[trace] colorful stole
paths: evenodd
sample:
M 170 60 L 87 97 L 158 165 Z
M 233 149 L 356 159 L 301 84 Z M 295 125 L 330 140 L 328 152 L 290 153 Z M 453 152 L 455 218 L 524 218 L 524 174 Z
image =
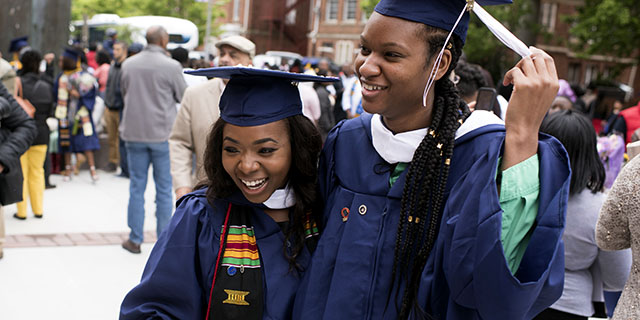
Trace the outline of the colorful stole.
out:
M 211 315 L 215 315 L 215 320 L 239 319 L 256 320 L 262 319 L 264 298 L 264 291 L 260 257 L 253 228 L 249 219 L 252 212 L 252 208 L 234 204 L 230 215 L 222 253 L 213 290 L 211 306 Z

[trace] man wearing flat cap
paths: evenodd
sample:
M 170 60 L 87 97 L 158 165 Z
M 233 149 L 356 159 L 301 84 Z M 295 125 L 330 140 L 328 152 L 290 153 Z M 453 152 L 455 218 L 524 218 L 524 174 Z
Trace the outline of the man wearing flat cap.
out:
M 202 168 L 207 136 L 212 125 L 219 118 L 219 111 L 218 104 L 225 85 L 228 80 L 218 78 L 214 78 L 204 83 L 195 85 L 186 89 L 169 140 L 172 178 L 176 199 L 187 193 L 192 191 L 194 185 L 204 178 L 205 174 Z M 250 65 L 255 54 L 255 44 L 242 36 L 231 36 L 222 39 L 215 44 L 220 53 L 219 60 L 219 66 Z M 196 157 L 196 168 L 194 176 L 193 163 L 193 153 Z

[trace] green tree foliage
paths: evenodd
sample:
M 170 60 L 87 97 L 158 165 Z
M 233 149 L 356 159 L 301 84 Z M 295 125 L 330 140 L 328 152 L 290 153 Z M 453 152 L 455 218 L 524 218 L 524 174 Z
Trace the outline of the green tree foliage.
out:
M 632 56 L 640 46 L 640 8 L 636 0 L 585 0 L 584 5 L 578 8 L 578 14 L 567 18 L 568 22 L 573 26 L 570 31 L 575 40 L 569 43 L 574 50 L 583 54 L 601 54 L 624 57 Z
M 124 17 L 147 15 L 169 16 L 186 19 L 192 21 L 199 28 L 199 39 L 202 44 L 206 32 L 207 2 L 197 2 L 194 0 L 72 0 L 72 20 L 82 20 L 84 14 L 90 19 L 94 14 L 103 13 L 112 13 Z M 215 23 L 215 19 L 224 16 L 224 11 L 221 6 L 227 1 L 216 0 L 212 12 L 212 34 L 216 34 Z

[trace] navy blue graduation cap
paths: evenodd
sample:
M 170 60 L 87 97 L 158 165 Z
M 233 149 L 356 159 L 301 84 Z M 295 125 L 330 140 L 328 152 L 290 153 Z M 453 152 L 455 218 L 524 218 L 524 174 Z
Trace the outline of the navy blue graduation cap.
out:
M 74 61 L 77 61 L 79 58 L 79 54 L 77 50 L 72 48 L 65 48 L 63 53 L 62 56 L 68 58 Z
M 20 51 L 20 49 L 26 46 L 28 46 L 28 38 L 29 37 L 25 36 L 24 37 L 20 37 L 12 39 L 10 43 L 9 52 L 16 52 Z
M 302 104 L 299 93 L 295 83 L 300 82 L 334 82 L 340 79 L 332 77 L 326 77 L 247 67 L 219 67 L 194 70 L 184 72 L 193 75 L 230 79 L 221 97 L 219 105 L 221 118 L 228 123 L 239 126 L 257 126 L 277 121 L 292 116 L 302 114 Z
M 474 1 L 460 0 L 382 0 L 375 6 L 375 11 L 383 15 L 421 23 L 449 31 L 452 30 L 460 14 L 467 3 Z M 460 37 L 464 44 L 468 27 L 470 17 L 469 13 L 465 13 L 455 30 L 454 33 Z M 510 4 L 512 0 L 475 0 L 480 5 L 487 5 Z

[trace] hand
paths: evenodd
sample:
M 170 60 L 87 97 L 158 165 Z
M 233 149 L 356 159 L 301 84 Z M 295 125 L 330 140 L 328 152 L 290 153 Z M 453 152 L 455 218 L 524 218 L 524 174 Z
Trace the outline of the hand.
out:
M 55 54 L 53 53 L 49 53 L 45 54 L 43 58 L 46 62 L 48 64 L 52 63 L 52 62 L 55 58 Z
M 192 189 L 188 187 L 180 187 L 175 190 L 176 198 L 177 199 L 181 198 L 184 195 L 192 191 Z
M 506 131 L 505 146 L 505 151 L 502 171 L 534 155 L 537 151 L 538 135 L 539 127 L 558 92 L 559 86 L 556 68 L 552 57 L 540 49 L 531 47 L 532 55 L 524 58 L 513 68 L 507 72 L 503 81 L 504 85 L 513 84 L 514 88 L 507 110 L 505 122 Z

